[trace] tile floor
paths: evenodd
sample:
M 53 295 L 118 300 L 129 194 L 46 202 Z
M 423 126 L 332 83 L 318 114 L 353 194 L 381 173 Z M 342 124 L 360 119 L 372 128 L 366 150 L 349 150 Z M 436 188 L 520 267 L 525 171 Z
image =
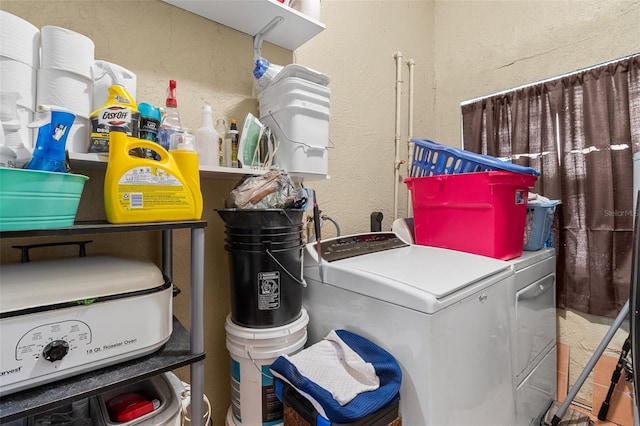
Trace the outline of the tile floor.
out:
M 631 383 L 626 381 L 623 371 L 610 400 L 610 405 L 606 421 L 597 420 L 597 415 L 612 382 L 612 376 L 619 358 L 607 355 L 603 355 L 596 364 L 592 372 L 593 380 L 592 401 L 578 401 L 587 406 L 592 407 L 591 411 L 574 404 L 570 405 L 572 409 L 588 414 L 593 421 L 594 426 L 633 426 L 633 388 Z M 559 401 L 563 401 L 569 390 L 568 383 L 569 345 L 558 343 L 558 386 L 557 393 Z

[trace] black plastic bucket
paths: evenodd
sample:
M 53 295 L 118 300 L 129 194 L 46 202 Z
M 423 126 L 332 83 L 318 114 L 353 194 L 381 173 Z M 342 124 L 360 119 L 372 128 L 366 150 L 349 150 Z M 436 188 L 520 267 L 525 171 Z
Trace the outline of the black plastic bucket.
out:
M 259 229 L 255 229 L 236 227 L 226 226 L 226 232 L 231 234 L 242 235 L 260 235 L 258 236 L 267 235 L 273 235 L 286 234 L 294 232 L 299 233 L 303 230 L 302 223 L 298 225 L 293 225 L 286 227 L 267 227 Z
M 280 210 L 276 209 L 258 210 L 223 209 L 217 211 L 225 223 L 226 228 L 225 249 L 228 253 L 230 268 L 231 300 L 231 318 L 234 323 L 248 328 L 264 328 L 280 326 L 291 323 L 300 317 L 302 306 L 302 294 L 305 283 L 302 277 L 302 262 L 304 245 L 302 241 L 302 210 Z
M 300 316 L 302 305 L 302 291 L 305 284 L 302 278 L 302 256 L 304 245 L 300 244 L 294 247 L 279 249 L 272 248 L 270 244 L 266 243 L 256 250 L 248 250 L 225 246 L 229 256 L 231 283 L 231 318 L 233 322 L 239 325 L 252 328 L 264 328 L 284 325 L 294 321 Z
M 234 241 L 226 237 L 224 240 L 227 246 L 232 249 L 235 250 L 260 251 L 265 249 L 265 247 L 269 247 L 273 250 L 279 250 L 297 247 L 302 245 L 302 241 L 299 239 L 277 242 L 267 240 L 260 242 L 242 242 Z
M 298 241 L 302 244 L 302 236 L 301 231 L 290 232 L 271 234 L 248 234 L 234 233 L 227 231 L 225 231 L 228 240 L 232 242 L 253 243 L 260 243 L 266 240 L 276 243 L 283 242 Z
M 235 228 L 235 227 L 247 230 L 262 230 L 274 227 L 289 227 L 302 224 L 303 209 L 293 209 L 289 210 L 279 209 L 218 209 L 217 211 L 227 227 Z

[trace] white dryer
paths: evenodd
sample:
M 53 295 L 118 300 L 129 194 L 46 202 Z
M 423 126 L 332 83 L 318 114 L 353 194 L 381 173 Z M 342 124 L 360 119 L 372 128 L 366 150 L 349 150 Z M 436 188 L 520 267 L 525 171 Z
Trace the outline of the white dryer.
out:
M 556 284 L 556 258 L 554 249 L 542 249 L 537 251 L 525 251 L 521 257 L 508 261 L 515 267 L 515 279 L 509 288 L 510 308 L 513 327 L 512 329 L 514 380 L 516 396 L 517 426 L 539 425 L 541 418 L 556 398 L 557 380 L 557 373 L 555 288 Z
M 310 317 L 308 328 L 308 344 L 317 343 L 333 329 L 343 328 L 366 337 L 387 350 L 398 360 L 403 372 L 400 407 L 403 424 L 410 426 L 516 425 L 516 409 L 512 362 L 512 310 L 510 293 L 515 285 L 514 265 L 500 260 L 444 249 L 406 244 L 393 233 L 371 233 L 333 238 L 321 242 L 322 257 L 319 266 L 316 243 L 308 244 L 305 251 L 304 276 L 308 285 L 303 294 L 303 303 Z

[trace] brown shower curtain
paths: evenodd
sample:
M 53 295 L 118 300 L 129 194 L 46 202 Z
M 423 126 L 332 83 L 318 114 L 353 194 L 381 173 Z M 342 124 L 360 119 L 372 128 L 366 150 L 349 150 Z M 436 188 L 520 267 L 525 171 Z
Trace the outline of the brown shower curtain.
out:
M 615 317 L 629 297 L 633 219 L 633 153 L 640 151 L 640 54 L 625 59 L 467 104 L 462 107 L 464 149 L 500 157 L 510 157 L 514 163 L 532 167 L 542 172 L 532 191 L 550 198 L 562 200 L 562 206 L 557 210 L 554 227 L 554 245 L 558 252 L 557 275 L 557 306 L 592 314 Z

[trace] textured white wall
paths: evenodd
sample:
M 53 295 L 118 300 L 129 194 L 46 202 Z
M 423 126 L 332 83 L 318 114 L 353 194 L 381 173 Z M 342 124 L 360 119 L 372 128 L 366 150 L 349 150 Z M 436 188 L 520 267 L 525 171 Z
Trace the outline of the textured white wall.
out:
M 330 138 L 334 148 L 329 151 L 329 164 L 330 180 L 307 183 L 317 189 L 321 209 L 340 223 L 343 234 L 368 231 L 370 227 L 370 212 L 383 211 L 383 230 L 391 229 L 394 199 L 396 76 L 395 52 L 401 52 L 403 56 L 401 71 L 402 89 L 400 132 L 402 159 L 406 159 L 408 128 L 408 105 L 409 73 L 406 61 L 412 58 L 415 62 L 415 99 L 414 136 L 429 137 L 434 126 L 433 111 L 433 69 L 434 51 L 432 1 L 356 1 L 322 0 L 321 20 L 326 23 L 327 29 L 295 52 L 297 62 L 331 75 L 331 107 Z M 406 187 L 401 179 L 407 176 L 406 165 L 402 165 L 399 186 L 399 217 L 406 217 Z M 328 224 L 323 228 L 328 236 L 335 235 L 335 230 Z

